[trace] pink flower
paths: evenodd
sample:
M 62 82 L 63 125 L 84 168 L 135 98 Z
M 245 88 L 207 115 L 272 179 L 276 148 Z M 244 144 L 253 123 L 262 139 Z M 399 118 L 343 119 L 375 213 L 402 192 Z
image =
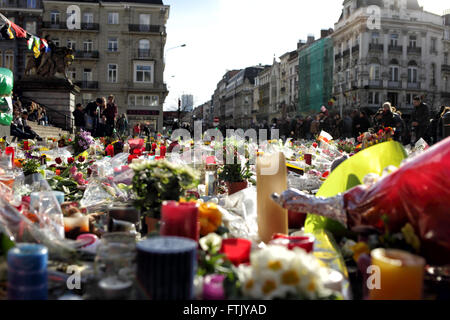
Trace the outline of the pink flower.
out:
M 76 166 L 72 166 L 70 169 L 70 171 L 71 175 L 75 175 L 77 173 L 77 169 Z
M 77 173 L 74 177 L 75 180 L 79 180 L 83 179 L 83 174 L 79 172 L 80 173 Z

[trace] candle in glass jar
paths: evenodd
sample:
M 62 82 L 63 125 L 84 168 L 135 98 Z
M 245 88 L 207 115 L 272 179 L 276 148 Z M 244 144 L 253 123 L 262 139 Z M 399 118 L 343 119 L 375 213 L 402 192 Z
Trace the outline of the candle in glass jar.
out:
M 401 250 L 396 250 L 376 249 L 371 252 L 372 262 L 373 266 L 378 267 L 379 273 L 379 288 L 370 288 L 369 296 L 371 300 L 418 300 L 422 299 L 424 275 L 425 259 Z M 374 274 L 374 281 L 375 283 L 378 275 Z
M 6 147 L 5 150 L 5 155 L 11 155 L 11 163 L 14 164 L 15 156 L 15 149 L 12 147 Z
M 258 231 L 260 239 L 266 243 L 271 241 L 273 234 L 281 233 L 282 234 L 288 234 L 288 211 L 282 208 L 272 200 L 271 196 L 274 192 L 280 194 L 287 190 L 287 172 L 284 153 L 275 153 L 261 156 L 257 158 L 256 172 L 257 174 L 257 209 Z
M 166 236 L 176 236 L 188 238 L 197 241 L 199 240 L 200 225 L 198 215 L 198 204 L 195 202 L 179 203 L 175 201 L 167 201 L 169 202 L 164 202 L 161 208 L 161 235 Z
M 166 147 L 165 145 L 161 145 L 160 150 L 160 157 L 163 158 L 165 157 L 166 153 Z

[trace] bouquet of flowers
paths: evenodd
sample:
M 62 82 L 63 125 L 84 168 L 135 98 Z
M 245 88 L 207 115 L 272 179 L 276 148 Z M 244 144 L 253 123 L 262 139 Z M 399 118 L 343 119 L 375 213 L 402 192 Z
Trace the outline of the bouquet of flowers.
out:
M 364 149 L 368 148 L 376 144 L 394 140 L 393 139 L 394 133 L 394 129 L 390 127 L 385 127 L 387 128 L 381 129 L 376 133 L 367 132 L 359 136 L 357 140 L 361 144 L 356 147 L 356 151 L 360 151 Z
M 349 154 L 354 153 L 355 149 L 355 146 L 351 141 L 347 140 L 341 140 L 337 142 L 337 147 L 340 152 L 345 152 Z
M 75 139 L 72 144 L 75 152 L 77 154 L 79 154 L 89 149 L 90 145 L 94 144 L 94 139 L 89 132 L 85 131 L 81 129 L 79 134 L 77 135 L 76 135 Z

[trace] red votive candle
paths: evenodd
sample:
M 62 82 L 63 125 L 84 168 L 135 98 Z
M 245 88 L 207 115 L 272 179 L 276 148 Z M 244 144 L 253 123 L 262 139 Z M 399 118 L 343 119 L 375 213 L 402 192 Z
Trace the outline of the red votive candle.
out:
M 165 157 L 166 151 L 166 146 L 164 145 L 163 144 L 160 148 L 160 157 L 163 158 Z
M 223 239 L 222 243 L 222 247 L 220 251 L 223 254 L 236 266 L 250 262 L 251 241 L 244 239 Z
M 11 153 L 11 161 L 14 166 L 15 155 L 15 151 L 13 147 L 6 147 L 5 150 L 5 155 L 10 155 Z
M 28 141 L 25 141 L 23 142 L 24 146 L 24 150 L 26 151 L 30 150 L 29 143 Z
M 194 202 L 183 203 L 179 203 L 175 201 L 165 201 L 161 208 L 161 235 L 166 236 L 176 236 L 188 238 L 197 241 L 199 240 L 200 225 L 198 215 L 198 204 Z
M 305 154 L 304 157 L 304 159 L 307 165 L 312 165 L 312 155 L 310 154 Z

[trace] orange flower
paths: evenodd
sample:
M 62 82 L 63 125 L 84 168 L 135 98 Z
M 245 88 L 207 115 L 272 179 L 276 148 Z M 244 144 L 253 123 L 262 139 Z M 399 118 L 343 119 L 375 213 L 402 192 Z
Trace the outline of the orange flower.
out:
M 22 168 L 22 162 L 20 162 L 24 160 L 22 159 L 14 159 L 14 165 L 18 168 Z
M 201 236 L 205 236 L 216 231 L 222 223 L 222 215 L 218 208 L 216 204 L 212 203 L 204 203 L 200 205 L 199 210 L 200 232 Z

